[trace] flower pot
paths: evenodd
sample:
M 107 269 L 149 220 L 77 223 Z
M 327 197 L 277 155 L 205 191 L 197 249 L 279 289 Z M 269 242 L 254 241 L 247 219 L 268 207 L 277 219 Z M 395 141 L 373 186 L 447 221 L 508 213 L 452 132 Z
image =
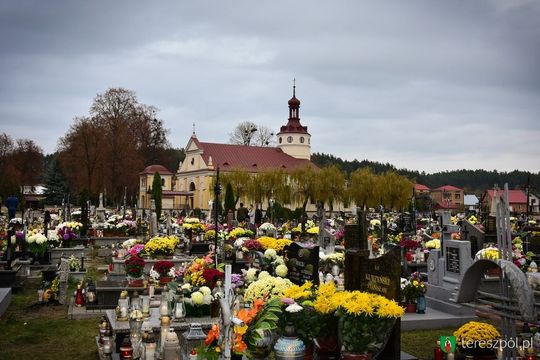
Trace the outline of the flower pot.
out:
M 314 357 L 314 346 L 313 341 L 306 345 L 306 347 L 304 357 L 303 359 L 306 360 L 312 360 Z
M 143 287 L 144 285 L 144 279 L 143 277 L 137 278 L 133 278 L 128 276 L 128 286 L 131 287 Z
M 165 285 L 171 282 L 173 278 L 169 276 L 165 276 L 161 275 L 159 279 L 159 284 L 161 285 Z
M 325 360 L 335 360 L 339 359 L 340 355 L 340 351 L 339 340 L 337 335 L 331 335 L 329 336 L 321 336 L 317 337 L 314 341 L 314 351 L 316 359 Z
M 348 352 L 344 352 L 343 354 L 342 352 L 341 359 L 344 360 L 370 360 L 374 357 L 371 356 L 373 355 L 368 353 L 362 354 L 352 353 Z
M 409 303 L 405 304 L 405 312 L 408 313 L 416 313 L 416 309 L 417 307 L 415 303 Z

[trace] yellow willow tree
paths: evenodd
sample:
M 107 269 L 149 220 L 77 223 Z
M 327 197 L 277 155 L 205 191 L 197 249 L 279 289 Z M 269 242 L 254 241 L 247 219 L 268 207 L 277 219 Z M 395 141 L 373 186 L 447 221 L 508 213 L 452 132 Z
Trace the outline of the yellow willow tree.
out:
M 351 174 L 349 184 L 347 191 L 350 199 L 359 207 L 363 208 L 368 207 L 376 207 L 379 203 L 381 197 L 380 193 L 379 180 L 380 177 L 374 174 L 368 166 L 364 168 L 360 168 L 356 170 Z
M 321 176 L 321 171 L 311 166 L 307 166 L 303 167 L 299 167 L 293 170 L 290 174 L 290 187 L 292 196 L 292 200 L 298 204 L 301 204 L 302 212 L 302 233 L 305 233 L 305 221 L 306 219 L 305 214 L 307 205 L 310 199 L 311 200 L 315 201 L 320 193 L 321 185 L 320 186 Z
M 332 216 L 334 204 L 337 202 L 345 203 L 347 198 L 346 193 L 346 179 L 344 174 L 337 165 L 330 165 L 323 168 L 322 169 L 317 182 L 318 188 L 316 192 L 316 199 L 324 203 L 328 203 L 330 212 Z
M 248 195 L 248 191 L 250 184 L 252 176 L 244 169 L 233 169 L 235 170 L 224 172 L 222 176 L 221 182 L 226 186 L 229 182 L 231 184 L 235 198 L 234 205 L 236 206 L 240 198 L 242 198 Z
M 270 208 L 270 198 L 281 203 L 288 203 L 290 200 L 290 191 L 287 179 L 287 174 L 280 169 L 270 170 L 271 169 L 259 172 L 251 176 L 250 182 L 248 188 L 248 195 L 257 203 L 261 204 L 266 201 L 268 204 L 268 208 Z
M 396 209 L 396 210 L 404 208 L 408 205 L 411 197 L 414 185 L 407 177 L 398 174 L 394 171 L 388 171 L 380 176 L 379 183 L 381 191 L 381 196 L 384 206 L 390 209 Z

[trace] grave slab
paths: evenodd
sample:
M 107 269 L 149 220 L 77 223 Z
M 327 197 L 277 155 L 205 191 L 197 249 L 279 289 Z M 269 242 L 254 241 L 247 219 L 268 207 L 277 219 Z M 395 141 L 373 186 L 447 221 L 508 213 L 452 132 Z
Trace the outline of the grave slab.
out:
M 9 306 L 9 305 L 11 301 L 11 288 L 0 288 L 0 319 Z
M 473 311 L 472 315 L 455 315 L 429 307 L 426 310 L 425 314 L 409 313 L 405 313 L 401 320 L 401 330 L 405 331 L 423 329 L 436 329 L 440 328 L 453 327 L 457 328 L 469 321 L 477 319 Z

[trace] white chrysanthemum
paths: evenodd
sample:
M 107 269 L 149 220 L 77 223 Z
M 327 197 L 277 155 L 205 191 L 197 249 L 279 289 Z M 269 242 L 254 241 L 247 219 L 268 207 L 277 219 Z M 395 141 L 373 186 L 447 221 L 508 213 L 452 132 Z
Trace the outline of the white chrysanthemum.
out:
M 248 269 L 246 274 L 246 278 L 248 282 L 252 282 L 256 280 L 257 270 L 258 269 L 253 268 L 249 268 L 251 269 Z
M 210 305 L 212 303 L 213 299 L 214 298 L 210 295 L 204 295 L 203 300 L 203 304 L 208 305 Z
M 300 311 L 303 310 L 303 307 L 296 303 L 294 303 L 290 305 L 284 310 L 290 313 L 295 313 Z
M 191 291 L 192 285 L 190 283 L 186 283 L 184 284 L 183 284 L 181 288 L 184 290 Z
M 277 252 L 273 249 L 267 249 L 264 253 L 264 257 L 267 259 L 271 260 L 277 257 Z
M 278 265 L 285 264 L 284 258 L 281 256 L 277 256 L 275 260 L 274 259 L 274 264 Z
M 197 291 L 196 291 L 191 294 L 191 299 L 194 305 L 202 305 L 204 300 L 204 296 L 201 292 Z
M 266 271 L 261 271 L 258 277 L 259 281 L 260 280 L 267 278 L 272 276 Z
M 287 273 L 288 273 L 288 269 L 286 265 L 282 264 L 276 267 L 275 271 L 277 275 L 283 278 L 286 277 Z
M 209 287 L 205 286 L 203 286 L 198 290 L 204 295 L 211 295 L 211 291 Z

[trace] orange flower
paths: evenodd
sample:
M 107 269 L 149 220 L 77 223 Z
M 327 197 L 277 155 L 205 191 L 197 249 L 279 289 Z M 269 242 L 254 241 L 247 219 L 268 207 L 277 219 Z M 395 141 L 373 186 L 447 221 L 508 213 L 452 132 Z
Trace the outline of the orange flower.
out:
M 242 339 L 242 335 L 238 334 L 236 334 L 233 350 L 236 353 L 242 353 L 247 349 L 247 345 L 246 344 Z
M 209 345 L 217 339 L 218 339 L 220 331 L 219 326 L 220 325 L 214 324 L 210 330 L 208 334 L 206 339 L 204 341 L 205 345 Z

